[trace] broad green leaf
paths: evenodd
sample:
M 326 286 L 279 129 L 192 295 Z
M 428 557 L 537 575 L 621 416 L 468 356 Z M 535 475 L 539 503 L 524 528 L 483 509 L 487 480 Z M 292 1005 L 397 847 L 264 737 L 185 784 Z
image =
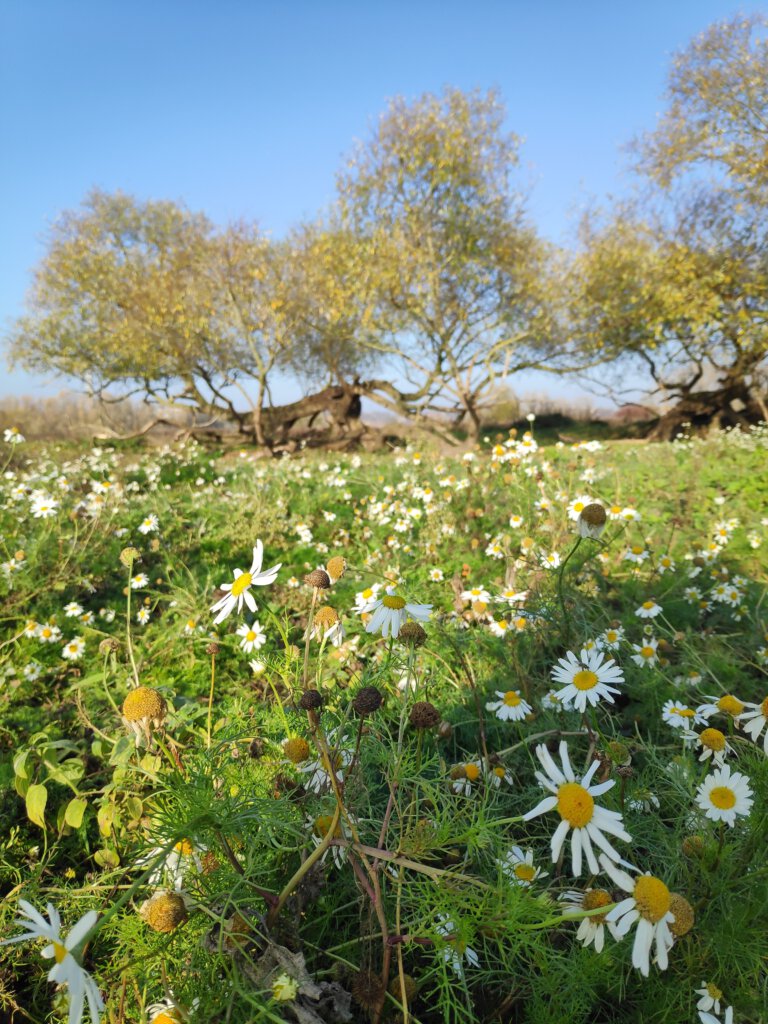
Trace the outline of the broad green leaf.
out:
M 26 795 L 26 808 L 29 819 L 35 824 L 44 829 L 45 825 L 44 814 L 48 795 L 46 787 L 41 784 L 31 784 L 28 789 Z
M 88 805 L 86 800 L 79 797 L 75 797 L 67 804 L 64 819 L 67 825 L 75 829 L 79 828 L 82 822 L 85 811 Z

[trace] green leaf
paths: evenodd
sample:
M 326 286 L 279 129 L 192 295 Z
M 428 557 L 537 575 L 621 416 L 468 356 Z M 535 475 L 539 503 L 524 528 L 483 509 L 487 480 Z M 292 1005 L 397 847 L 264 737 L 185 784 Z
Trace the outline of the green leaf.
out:
M 48 795 L 46 787 L 41 784 L 33 784 L 29 786 L 26 795 L 26 808 L 29 819 L 35 824 L 44 829 L 45 825 L 44 814 Z
M 74 797 L 67 805 L 64 818 L 66 824 L 75 829 L 79 828 L 82 822 L 85 811 L 88 805 L 86 800 L 79 797 Z
M 117 868 L 120 863 L 120 859 L 118 855 L 114 850 L 104 849 L 97 851 L 94 855 L 94 860 L 99 866 L 107 868 Z
M 97 813 L 97 820 L 101 834 L 106 836 L 110 835 L 115 816 L 115 808 L 113 804 L 108 803 L 101 806 Z
M 134 741 L 126 736 L 122 736 L 117 741 L 112 751 L 109 761 L 110 765 L 124 764 L 129 760 L 135 745 Z
M 13 758 L 13 763 L 14 771 L 16 776 L 22 779 L 26 779 L 29 777 L 27 771 L 26 764 L 30 751 L 28 750 L 23 750 Z

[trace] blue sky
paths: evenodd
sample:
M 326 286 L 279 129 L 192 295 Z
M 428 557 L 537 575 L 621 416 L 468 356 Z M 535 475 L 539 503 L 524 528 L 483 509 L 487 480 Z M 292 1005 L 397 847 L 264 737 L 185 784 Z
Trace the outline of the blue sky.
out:
M 663 106 L 665 81 L 671 55 L 711 22 L 759 8 L 715 0 L 612 0 L 474 0 L 402 0 L 345 2 L 197 0 L 98 0 L 5 0 L 0 18 L 0 129 L 4 153 L 0 168 L 0 322 L 4 326 L 22 311 L 31 270 L 43 254 L 47 227 L 61 210 L 76 207 L 90 188 L 121 189 L 142 198 L 177 199 L 221 222 L 252 217 L 277 236 L 302 217 L 311 217 L 334 198 L 334 174 L 356 138 L 364 137 L 390 97 L 440 90 L 444 86 L 499 88 L 508 108 L 508 126 L 523 137 L 521 180 L 532 185 L 531 211 L 543 234 L 566 243 L 585 201 L 624 193 L 632 185 L 621 148 L 635 134 L 652 127 Z M 62 380 L 16 372 L 0 377 L 0 394 L 55 393 Z

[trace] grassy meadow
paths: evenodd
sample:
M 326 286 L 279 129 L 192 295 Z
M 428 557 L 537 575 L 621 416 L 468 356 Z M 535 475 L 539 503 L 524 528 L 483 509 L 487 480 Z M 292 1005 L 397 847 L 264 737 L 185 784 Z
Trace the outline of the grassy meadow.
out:
M 768 510 L 768 430 L 653 445 L 610 441 L 539 443 L 533 433 L 487 438 L 476 450 L 456 455 L 400 450 L 384 456 L 313 453 L 276 460 L 189 444 L 159 448 L 27 444 L 6 433 L 0 506 L 2 617 L 0 672 L 0 937 L 12 942 L 0 948 L 0 1017 L 15 1024 L 88 1020 L 94 1011 L 111 1024 L 318 1022 L 682 1024 L 733 1006 L 733 1023 L 767 1021 L 768 819 L 768 610 L 765 599 Z

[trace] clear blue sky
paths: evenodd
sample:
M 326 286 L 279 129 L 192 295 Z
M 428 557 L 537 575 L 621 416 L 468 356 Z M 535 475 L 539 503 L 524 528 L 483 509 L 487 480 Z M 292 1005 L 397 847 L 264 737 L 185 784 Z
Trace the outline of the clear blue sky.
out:
M 87 0 L 4 0 L 0 14 L 0 324 L 21 313 L 31 269 L 43 254 L 47 226 L 61 210 L 77 206 L 89 188 L 120 189 L 140 197 L 177 199 L 221 222 L 240 217 L 254 218 L 277 236 L 298 219 L 311 216 L 333 199 L 335 172 L 356 138 L 362 138 L 392 95 L 413 96 L 445 86 L 499 88 L 507 106 L 509 127 L 524 137 L 522 178 L 533 185 L 531 211 L 544 235 L 566 242 L 583 201 L 629 189 L 622 146 L 636 133 L 652 127 L 661 109 L 669 57 L 711 22 L 757 7 L 718 0 L 473 0 L 303 0 Z M 0 394 L 53 393 L 63 382 L 18 372 L 0 376 Z

